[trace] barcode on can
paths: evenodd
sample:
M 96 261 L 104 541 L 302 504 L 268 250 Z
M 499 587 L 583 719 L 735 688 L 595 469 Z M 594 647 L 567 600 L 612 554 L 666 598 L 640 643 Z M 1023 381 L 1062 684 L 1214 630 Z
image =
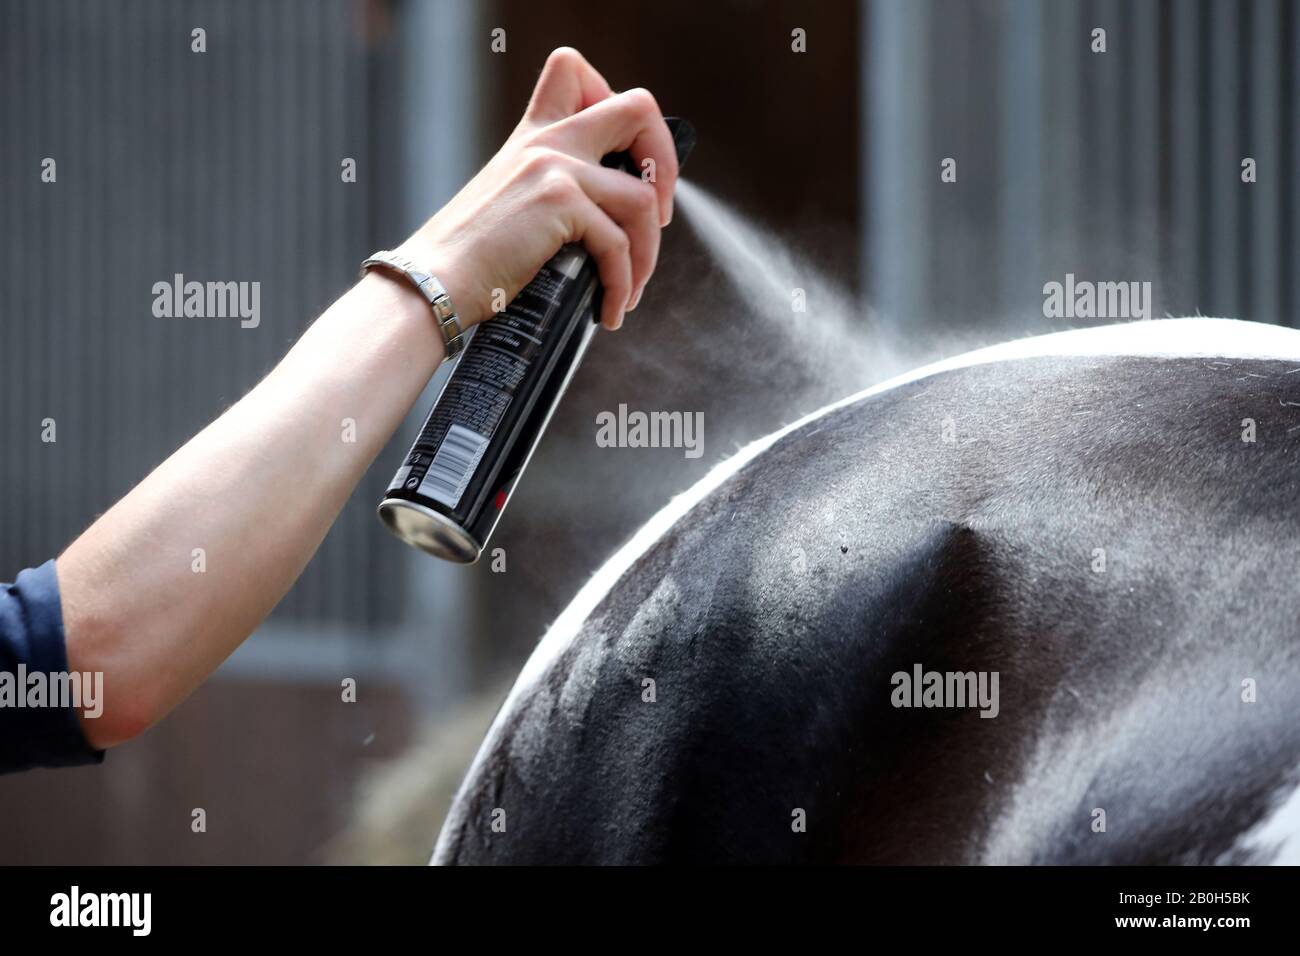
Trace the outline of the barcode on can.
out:
M 419 487 L 419 493 L 452 508 L 457 506 L 489 442 L 489 438 L 454 423 L 449 428 Z

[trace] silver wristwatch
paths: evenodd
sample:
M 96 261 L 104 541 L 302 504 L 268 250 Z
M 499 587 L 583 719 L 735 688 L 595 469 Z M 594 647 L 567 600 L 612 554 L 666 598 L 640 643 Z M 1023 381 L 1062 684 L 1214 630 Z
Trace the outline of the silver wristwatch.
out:
M 449 296 L 439 280 L 408 259 L 392 251 L 382 250 L 373 254 L 361 264 L 361 275 L 365 274 L 371 267 L 380 266 L 403 277 L 417 288 L 429 303 L 445 343 L 446 360 L 455 357 L 464 348 L 465 338 Z

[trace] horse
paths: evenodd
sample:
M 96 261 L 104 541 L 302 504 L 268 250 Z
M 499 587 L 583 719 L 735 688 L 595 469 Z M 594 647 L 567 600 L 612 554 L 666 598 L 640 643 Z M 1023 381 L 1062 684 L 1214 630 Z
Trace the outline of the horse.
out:
M 1186 318 L 1081 328 L 1003 343 L 925 366 L 834 403 L 744 448 L 655 515 L 586 583 L 539 643 L 500 709 L 449 810 L 432 863 L 1103 864 L 1300 863 L 1300 330 L 1226 319 Z

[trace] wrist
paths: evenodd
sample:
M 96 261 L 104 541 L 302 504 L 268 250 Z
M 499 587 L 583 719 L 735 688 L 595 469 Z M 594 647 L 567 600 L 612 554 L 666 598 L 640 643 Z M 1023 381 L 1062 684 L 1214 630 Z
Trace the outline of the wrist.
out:
M 387 332 L 402 343 L 402 349 L 416 354 L 430 356 L 434 370 L 445 355 L 445 344 L 432 314 L 429 304 L 413 286 L 403 278 L 385 270 L 375 268 L 368 270 L 355 287 L 378 316 L 382 316 Z
M 466 332 L 485 318 L 485 312 L 464 269 L 458 265 L 444 247 L 418 241 L 417 237 L 413 237 L 396 248 L 397 253 L 408 258 L 437 279 L 446 291 L 456 315 L 459 326 Z
M 427 304 L 444 343 L 444 359 L 457 357 L 466 345 L 468 330 L 447 289 L 429 267 L 414 260 L 409 254 L 409 249 L 380 250 L 367 257 L 360 266 L 363 274 L 371 270 L 385 270 L 418 291 L 423 301 Z

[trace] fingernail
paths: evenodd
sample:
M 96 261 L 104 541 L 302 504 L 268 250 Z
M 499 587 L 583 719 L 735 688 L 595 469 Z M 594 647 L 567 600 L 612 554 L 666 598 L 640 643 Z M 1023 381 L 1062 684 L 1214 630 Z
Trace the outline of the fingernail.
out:
M 628 306 L 626 311 L 630 312 L 636 309 L 640 302 L 645 288 L 643 287 L 637 290 Z

